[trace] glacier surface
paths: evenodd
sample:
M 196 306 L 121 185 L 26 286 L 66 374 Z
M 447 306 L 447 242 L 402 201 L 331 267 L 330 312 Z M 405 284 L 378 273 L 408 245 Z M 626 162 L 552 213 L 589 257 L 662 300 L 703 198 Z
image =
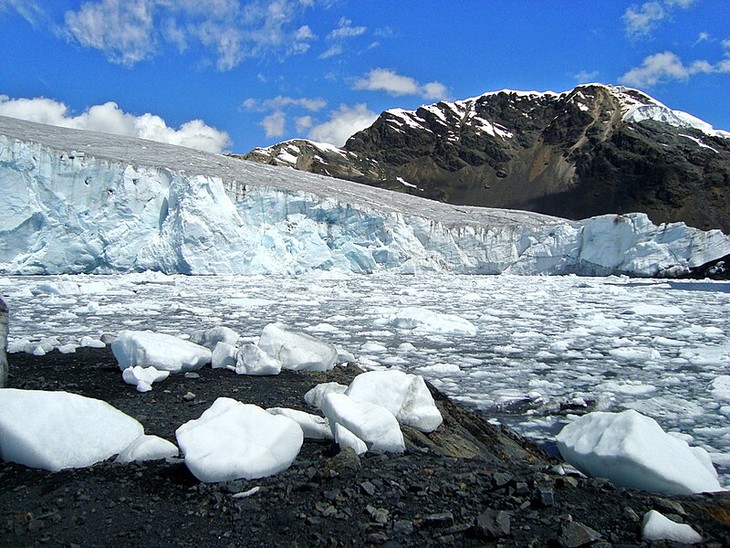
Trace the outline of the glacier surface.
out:
M 0 117 L 0 185 L 5 199 L 0 203 L 0 272 L 7 274 L 120 273 L 150 270 L 187 274 L 299 274 L 313 270 L 335 270 L 353 273 L 372 273 L 383 269 L 401 273 L 444 272 L 463 274 L 558 274 L 659 276 L 677 274 L 730 253 L 730 238 L 718 231 L 703 232 L 680 223 L 654 226 L 644 214 L 607 215 L 576 222 L 533 213 L 450 205 L 320 176 L 137 139 L 60 128 Z

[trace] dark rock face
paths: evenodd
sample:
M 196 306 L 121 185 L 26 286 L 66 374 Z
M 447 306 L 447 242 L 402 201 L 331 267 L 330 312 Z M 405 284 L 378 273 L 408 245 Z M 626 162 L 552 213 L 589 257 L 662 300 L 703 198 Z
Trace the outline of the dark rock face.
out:
M 8 308 L 4 301 L 0 297 L 0 388 L 7 386 L 8 372 L 8 364 L 6 352 L 7 346 L 8 324 Z
M 305 141 L 291 141 L 251 152 L 242 158 L 267 163 L 288 165 L 300 169 L 418 195 L 450 203 L 528 210 L 574 219 L 609 213 L 646 212 L 654 223 L 681 221 L 701 229 L 717 228 L 730 233 L 730 137 L 705 132 L 639 91 L 600 85 L 584 85 L 562 94 L 501 91 L 453 103 L 441 102 L 412 111 L 386 110 L 370 127 L 353 135 L 341 150 Z M 631 116 L 653 108 L 653 116 Z

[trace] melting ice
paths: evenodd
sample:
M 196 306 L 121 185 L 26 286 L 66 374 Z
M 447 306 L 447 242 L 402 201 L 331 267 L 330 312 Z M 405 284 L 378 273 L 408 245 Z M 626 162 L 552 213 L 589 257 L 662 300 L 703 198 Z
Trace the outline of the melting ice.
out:
M 266 325 L 277 320 L 351 352 L 359 364 L 370 369 L 393 367 L 420 374 L 456 400 L 483 410 L 536 441 L 551 439 L 572 415 L 586 411 L 634 409 L 655 419 L 664 429 L 708 450 L 726 487 L 730 484 L 730 392 L 727 373 L 730 362 L 730 321 L 726 313 L 730 304 L 730 284 L 718 282 L 636 280 L 620 277 L 609 278 L 433 275 L 411 276 L 386 273 L 367 276 L 315 273 L 297 277 L 189 277 L 146 273 L 114 276 L 0 277 L 0 290 L 11 308 L 10 348 L 17 351 L 88 344 L 92 344 L 104 333 L 144 329 L 185 336 L 203 327 L 227 326 L 253 341 Z

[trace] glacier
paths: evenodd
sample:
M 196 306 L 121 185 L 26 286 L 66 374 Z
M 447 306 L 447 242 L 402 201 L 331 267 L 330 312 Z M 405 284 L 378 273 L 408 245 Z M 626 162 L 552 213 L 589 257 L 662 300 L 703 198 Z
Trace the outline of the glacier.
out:
M 369 274 L 383 269 L 400 273 L 511 274 L 547 274 L 675 276 L 730 253 L 730 238 L 717 230 L 703 231 L 678 223 L 655 226 L 644 214 L 605 215 L 576 222 L 527 212 L 449 205 L 340 180 L 139 139 L 67 129 L 0 117 L 0 187 L 4 194 L 0 207 L 0 272 L 9 275 L 50 274 L 108 274 L 147 271 L 201 275 L 255 274 L 294 275 L 317 269 Z

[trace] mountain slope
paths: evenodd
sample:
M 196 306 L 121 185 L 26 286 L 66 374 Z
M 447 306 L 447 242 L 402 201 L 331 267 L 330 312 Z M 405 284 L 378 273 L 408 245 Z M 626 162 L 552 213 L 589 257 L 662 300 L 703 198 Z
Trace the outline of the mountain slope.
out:
M 701 229 L 718 228 L 730 233 L 730 133 L 713 130 L 709 125 L 687 114 L 670 109 L 640 91 L 591 83 L 560 94 L 503 90 L 456 102 L 441 102 L 411 111 L 395 109 L 384 112 L 370 127 L 353 135 L 342 149 L 301 140 L 286 142 L 247 153 L 243 158 L 328 175 L 450 203 L 526 210 L 575 219 L 610 213 L 645 212 L 654 223 L 682 221 Z
M 315 269 L 365 274 L 386 270 L 403 273 L 446 272 L 469 274 L 625 274 L 642 276 L 677 276 L 730 253 L 730 239 L 719 231 L 703 232 L 680 223 L 655 226 L 642 214 L 608 215 L 577 222 L 529 212 L 453 205 L 340 180 L 132 138 L 67 129 L 0 117 L 0 266 L 0 274 L 110 273 L 150 270 L 190 274 L 297 274 Z

